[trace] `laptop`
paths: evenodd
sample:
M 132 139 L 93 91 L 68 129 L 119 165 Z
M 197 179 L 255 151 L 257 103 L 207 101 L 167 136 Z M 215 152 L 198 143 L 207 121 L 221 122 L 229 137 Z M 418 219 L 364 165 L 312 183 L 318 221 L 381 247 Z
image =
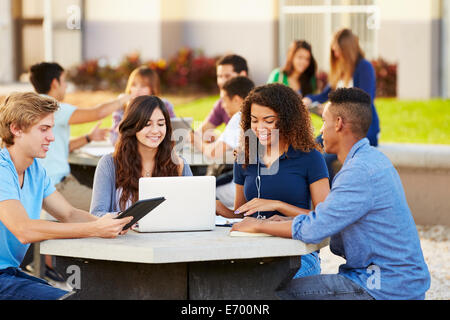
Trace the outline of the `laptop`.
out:
M 216 181 L 214 176 L 192 176 L 184 177 L 157 177 L 141 178 L 139 181 L 139 200 L 161 197 L 167 199 L 139 221 L 137 226 L 134 230 L 140 232 L 165 232 L 188 231 L 206 231 L 215 229 L 216 203 L 215 204 L 216 195 Z
M 188 137 L 188 136 L 192 130 L 192 126 L 193 118 L 173 118 L 171 119 L 172 131 L 172 140 L 176 142 L 176 145 L 182 145 L 187 141 Z

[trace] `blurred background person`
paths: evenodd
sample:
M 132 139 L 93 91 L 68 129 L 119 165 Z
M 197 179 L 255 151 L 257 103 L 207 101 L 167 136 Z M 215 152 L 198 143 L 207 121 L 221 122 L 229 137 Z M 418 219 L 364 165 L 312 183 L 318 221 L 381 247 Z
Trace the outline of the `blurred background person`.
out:
M 134 97 L 145 95 L 152 95 L 160 97 L 169 113 L 171 119 L 175 117 L 174 106 L 167 99 L 161 98 L 160 79 L 156 71 L 146 66 L 141 66 L 133 71 L 129 76 L 125 92 L 126 95 L 131 95 Z M 122 108 L 115 111 L 112 116 L 112 128 L 110 138 L 113 145 L 117 142 L 118 136 L 118 127 L 124 115 L 124 112 L 127 106 L 124 104 Z
M 375 71 L 371 63 L 366 59 L 363 51 L 360 46 L 358 37 L 349 29 L 341 29 L 335 33 L 331 44 L 330 63 L 329 84 L 320 94 L 314 95 L 307 95 L 302 101 L 307 107 L 311 107 L 314 102 L 319 103 L 325 103 L 328 99 L 329 93 L 339 88 L 348 88 L 355 87 L 363 90 L 370 95 L 371 99 L 372 116 L 372 122 L 367 134 L 367 138 L 372 146 L 378 146 L 378 135 L 380 131 L 378 115 L 374 104 L 374 100 L 376 96 L 376 78 Z M 335 173 L 331 165 L 338 158 L 334 155 L 325 154 L 325 158 L 329 171 L 331 184 Z M 318 136 L 318 141 L 323 144 L 322 136 Z
M 311 44 L 303 40 L 296 40 L 291 43 L 287 55 L 286 62 L 283 68 L 274 69 L 270 75 L 267 83 L 281 83 L 288 86 L 301 95 L 304 96 L 315 93 L 317 89 L 317 79 L 316 81 L 317 64 L 312 52 Z

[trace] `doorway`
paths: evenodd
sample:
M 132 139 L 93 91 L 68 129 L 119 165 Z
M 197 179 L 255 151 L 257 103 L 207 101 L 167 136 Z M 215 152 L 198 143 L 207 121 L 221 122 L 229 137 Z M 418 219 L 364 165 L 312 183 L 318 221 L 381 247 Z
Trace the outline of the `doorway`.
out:
M 38 61 L 43 61 L 45 58 L 45 51 L 44 30 L 43 26 L 44 20 L 44 0 L 12 0 L 12 9 L 14 41 L 15 69 L 15 80 L 24 80 L 24 76 L 28 71 L 31 65 Z

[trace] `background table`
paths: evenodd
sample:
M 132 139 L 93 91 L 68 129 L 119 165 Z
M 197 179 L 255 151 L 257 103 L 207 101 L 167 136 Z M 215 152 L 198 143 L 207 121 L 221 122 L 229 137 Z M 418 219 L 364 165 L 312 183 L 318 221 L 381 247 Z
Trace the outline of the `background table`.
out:
M 99 161 L 102 156 L 113 152 L 114 148 L 109 141 L 102 141 L 100 142 L 92 142 L 85 146 L 69 154 L 69 158 L 68 160 L 71 168 L 71 172 L 77 179 L 81 183 L 92 188 L 95 169 Z M 216 162 L 205 157 L 202 153 L 195 150 L 189 145 L 185 144 L 182 148 L 177 147 L 177 153 L 185 159 L 190 166 L 193 173 L 195 176 L 206 175 L 208 166 L 215 164 Z M 227 152 L 225 164 L 232 166 L 234 159 L 233 152 Z
M 62 240 L 51 240 L 42 242 L 40 247 L 41 253 L 56 256 L 56 268 L 65 275 L 69 266 L 76 266 L 80 271 L 81 281 L 80 291 L 75 298 L 82 299 L 257 299 L 276 299 L 275 290 L 282 282 L 290 280 L 300 266 L 300 256 L 320 249 L 328 244 L 328 239 L 319 244 L 306 244 L 300 241 L 275 237 L 229 237 L 230 228 L 216 227 L 214 231 L 162 233 L 137 233 L 132 231 L 115 239 L 103 239 L 97 238 Z

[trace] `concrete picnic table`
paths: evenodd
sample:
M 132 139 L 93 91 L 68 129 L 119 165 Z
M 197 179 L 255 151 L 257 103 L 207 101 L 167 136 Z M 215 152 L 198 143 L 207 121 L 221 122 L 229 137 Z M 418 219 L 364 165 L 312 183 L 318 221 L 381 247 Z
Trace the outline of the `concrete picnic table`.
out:
M 69 270 L 79 270 L 79 290 L 76 299 L 190 299 L 194 300 L 215 299 L 276 299 L 275 290 L 282 282 L 290 280 L 300 266 L 300 256 L 313 252 L 328 245 L 328 238 L 319 244 L 306 244 L 301 241 L 276 237 L 230 237 L 230 227 L 216 227 L 213 231 L 154 233 L 139 233 L 132 231 L 115 239 L 88 238 L 84 239 L 50 240 L 42 242 L 40 246 L 40 253 L 55 256 L 57 269 L 64 274 L 69 274 Z

